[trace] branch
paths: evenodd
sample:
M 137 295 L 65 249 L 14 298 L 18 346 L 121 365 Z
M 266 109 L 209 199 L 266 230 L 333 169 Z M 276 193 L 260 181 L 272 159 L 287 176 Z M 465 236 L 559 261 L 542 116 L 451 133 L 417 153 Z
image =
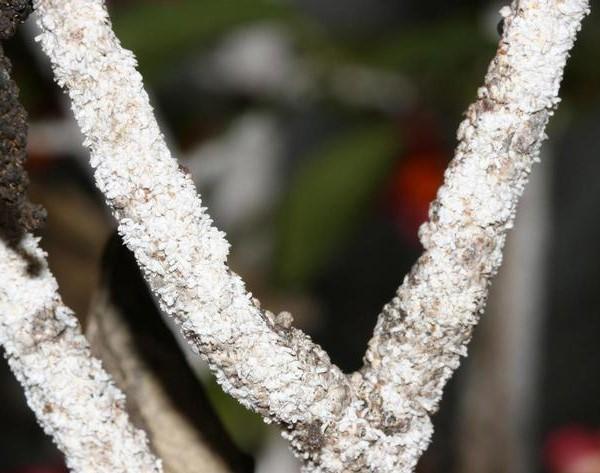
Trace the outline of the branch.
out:
M 301 332 L 290 327 L 287 316 L 277 317 L 259 308 L 238 276 L 230 271 L 226 264 L 228 245 L 223 234 L 214 228 L 200 201 L 191 179 L 182 172 L 168 150 L 155 118 L 132 54 L 121 47 L 112 30 L 103 2 L 99 0 L 40 0 L 35 3 L 43 33 L 40 37 L 43 49 L 50 56 L 58 83 L 66 87 L 70 95 L 75 115 L 91 150 L 91 161 L 99 188 L 104 192 L 119 224 L 119 231 L 125 243 L 133 252 L 151 288 L 158 297 L 163 310 L 174 318 L 191 344 L 208 362 L 225 390 L 246 406 L 262 414 L 268 420 L 275 420 L 288 426 L 303 447 L 312 442 L 318 447 L 321 426 L 332 423 L 340 413 L 349 395 L 348 383 L 341 371 L 332 365 L 326 353 Z
M 0 340 L 11 368 L 24 389 L 28 403 L 46 433 L 51 436 L 65 455 L 68 466 L 77 473 L 161 472 L 160 464 L 149 451 L 145 434 L 132 427 L 124 409 L 125 397 L 113 384 L 109 376 L 102 368 L 100 362 L 91 356 L 87 342 L 81 333 L 76 316 L 60 301 L 55 280 L 48 270 L 43 251 L 39 249 L 37 239 L 28 233 L 22 239 L 19 247 L 38 262 L 38 272 L 34 277 L 28 270 L 28 261 L 4 242 L 0 241 Z
M 127 246 L 132 250 L 152 290 L 158 295 L 162 308 L 176 320 L 195 349 L 204 356 L 226 390 L 245 405 L 286 426 L 296 451 L 307 461 L 307 471 L 324 472 L 370 471 L 375 472 L 411 472 L 430 439 L 432 430 L 430 416 L 436 409 L 445 383 L 457 367 L 485 300 L 489 280 L 498 268 L 506 232 L 512 224 L 515 208 L 543 137 L 545 125 L 554 108 L 565 62 L 589 3 L 585 0 L 520 0 L 503 9 L 505 33 L 486 80 L 459 131 L 459 147 L 420 236 L 426 250 L 393 300 L 383 311 L 367 354 L 365 370 L 346 378 L 307 337 L 289 326 L 288 317 L 262 312 L 244 288 L 242 281 L 226 267 L 228 246 L 223 235 L 213 227 L 190 180 L 177 169 L 157 125 L 132 54 L 122 48 L 113 33 L 101 0 L 36 0 L 40 18 L 42 46 L 51 59 L 58 83 L 68 89 L 77 119 L 90 148 L 98 186 L 107 197 Z
M 458 366 L 460 357 L 466 355 L 466 346 L 484 308 L 490 281 L 500 266 L 506 233 L 513 225 L 517 203 L 527 181 L 533 163 L 537 160 L 547 122 L 559 102 L 558 94 L 565 64 L 584 16 L 588 13 L 589 2 L 585 0 L 520 0 L 501 10 L 504 21 L 504 32 L 496 55 L 489 68 L 484 85 L 478 91 L 478 100 L 470 106 L 458 131 L 458 149 L 445 174 L 445 181 L 430 209 L 430 220 L 420 228 L 420 238 L 425 251 L 404 281 L 393 301 L 384 308 L 367 351 L 360 389 L 366 399 L 375 399 L 379 409 L 370 408 L 369 422 L 382 425 L 387 432 L 394 432 L 403 446 L 400 452 L 404 464 L 413 466 L 428 444 L 432 431 L 430 415 L 437 411 L 444 385 Z

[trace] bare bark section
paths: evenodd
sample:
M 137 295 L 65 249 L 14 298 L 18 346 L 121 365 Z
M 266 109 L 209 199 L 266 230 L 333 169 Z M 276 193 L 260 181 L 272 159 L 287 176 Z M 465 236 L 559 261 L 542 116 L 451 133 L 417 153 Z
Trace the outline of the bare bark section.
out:
M 279 317 L 260 310 L 240 279 L 225 265 L 229 247 L 223 234 L 213 227 L 190 178 L 182 172 L 168 150 L 155 119 L 132 53 L 122 48 L 113 34 L 103 2 L 99 0 L 40 0 L 35 3 L 43 32 L 40 37 L 44 49 L 51 59 L 58 83 L 67 88 L 73 103 L 73 110 L 91 151 L 91 160 L 98 186 L 105 194 L 119 223 L 119 230 L 126 244 L 133 252 L 151 288 L 158 296 L 163 309 L 177 321 L 188 340 L 206 359 L 226 391 L 250 408 L 293 429 L 305 451 L 308 444 L 316 451 L 320 445 L 320 427 L 334 422 L 344 406 L 349 390 L 346 378 L 330 361 L 327 354 L 302 333 L 290 327 L 287 315 Z
M 381 314 L 367 353 L 361 388 L 364 397 L 374 404 L 367 416 L 371 425 L 381 425 L 400 445 L 401 471 L 410 471 L 429 442 L 432 430 L 430 417 L 437 409 L 444 385 L 457 367 L 485 304 L 489 282 L 498 270 L 507 230 L 512 227 L 517 203 L 526 183 L 532 164 L 537 160 L 547 121 L 558 103 L 559 85 L 568 55 L 589 5 L 586 0 L 520 0 L 500 10 L 506 24 L 496 57 L 492 62 L 483 87 L 478 90 L 478 100 L 468 110 L 458 132 L 459 146 L 445 176 L 445 181 L 430 209 L 430 221 L 421 227 L 420 236 L 425 251 L 404 281 L 395 298 Z M 388 443 L 389 452 L 394 444 Z
M 102 360 L 104 366 L 127 397 L 126 408 L 134 424 L 146 432 L 154 450 L 162 460 L 164 473 L 249 473 L 253 471 L 253 460 L 239 451 L 226 432 L 205 393 L 202 385 L 190 367 L 175 338 L 165 323 L 130 251 L 124 247 L 117 234 L 110 239 L 104 254 L 102 283 L 94 298 L 86 332 L 94 354 Z
M 20 23 L 24 22 L 32 10 L 32 0 L 3 0 L 0 3 L 0 40 L 8 39 L 14 35 Z
M 459 417 L 458 450 L 460 454 L 458 471 L 462 473 L 526 473 L 535 471 L 537 462 L 536 433 L 539 400 L 538 385 L 540 342 L 540 333 L 545 313 L 547 254 L 550 231 L 549 218 L 550 156 L 545 147 L 542 153 L 543 161 L 533 175 L 521 200 L 514 229 L 508 237 L 501 269 L 493 284 L 484 317 L 477 329 L 476 338 L 472 345 Z
M 11 368 L 24 389 L 28 403 L 47 434 L 51 435 L 58 446 L 64 452 L 69 468 L 78 473 L 113 473 L 118 472 L 139 473 L 162 472 L 160 464 L 149 451 L 145 434 L 132 427 L 124 410 L 125 397 L 113 384 L 108 374 L 103 370 L 99 361 L 91 356 L 87 342 L 81 333 L 77 320 L 72 312 L 63 305 L 57 292 L 57 283 L 48 270 L 43 251 L 39 249 L 36 237 L 26 234 L 19 247 L 38 262 L 39 273 L 32 276 L 28 270 L 28 263 L 19 252 L 0 240 L 0 341 Z
M 430 415 L 435 412 L 445 383 L 457 367 L 484 304 L 489 282 L 499 267 L 505 235 L 513 222 L 515 207 L 543 138 L 546 123 L 558 101 L 557 95 L 564 64 L 589 5 L 587 0 L 520 0 L 502 10 L 506 31 L 476 101 L 459 130 L 459 147 L 420 236 L 426 250 L 390 304 L 383 311 L 367 354 L 365 369 L 347 379 L 305 335 L 289 326 L 289 316 L 263 313 L 244 288 L 242 281 L 226 265 L 228 246 L 223 235 L 213 227 L 189 178 L 180 171 L 168 150 L 156 122 L 132 54 L 122 48 L 113 33 L 101 0 L 37 0 L 42 46 L 51 59 L 58 83 L 69 91 L 76 117 L 90 148 L 97 184 L 107 197 L 127 246 L 131 249 L 164 310 L 176 320 L 195 349 L 205 357 L 226 390 L 245 405 L 286 426 L 296 452 L 306 460 L 306 471 L 334 473 L 348 472 L 409 473 L 428 444 L 432 430 Z
M 228 466 L 207 446 L 206 441 L 177 409 L 166 394 L 159 380 L 146 365 L 134 346 L 133 337 L 118 310 L 110 301 L 107 293 L 103 292 L 96 295 L 90 317 L 87 334 L 95 354 L 101 358 L 107 369 L 127 395 L 127 409 L 136 425 L 144 430 L 149 436 L 153 447 L 162 460 L 165 473 L 230 473 Z
M 27 126 L 27 113 L 19 101 L 17 86 L 11 77 L 11 65 L 0 44 L 0 238 L 13 248 L 18 249 L 20 240 L 25 233 L 37 230 L 45 222 L 45 211 L 39 206 L 31 204 L 27 199 L 26 193 L 29 183 L 24 167 L 26 156 Z M 4 41 L 12 36 L 20 23 L 26 19 L 31 10 L 31 3 L 27 0 L 12 0 L 0 2 L 0 40 Z M 30 260 L 29 272 L 36 272 L 35 261 Z M 27 258 L 28 254 L 21 252 L 23 257 Z

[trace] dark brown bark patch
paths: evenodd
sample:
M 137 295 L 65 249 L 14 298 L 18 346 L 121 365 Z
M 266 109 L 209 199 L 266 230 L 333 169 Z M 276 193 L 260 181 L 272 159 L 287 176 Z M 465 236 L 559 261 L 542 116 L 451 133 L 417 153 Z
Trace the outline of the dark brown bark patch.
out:
M 29 182 L 24 166 L 26 157 L 27 115 L 18 98 L 18 87 L 11 78 L 11 66 L 0 45 L 0 236 L 8 245 L 21 253 L 28 262 L 29 273 L 38 273 L 40 266 L 38 262 L 18 246 L 25 233 L 39 229 L 45 220 L 46 214 L 40 206 L 29 203 L 26 197 L 26 193 Z M 14 34 L 17 25 L 25 19 L 31 10 L 31 2 L 22 0 L 0 1 L 0 39 L 5 40 Z
M 32 4 L 31 0 L 0 0 L 0 39 L 3 40 L 7 39 L 13 36 L 19 24 L 25 20 L 32 11 Z

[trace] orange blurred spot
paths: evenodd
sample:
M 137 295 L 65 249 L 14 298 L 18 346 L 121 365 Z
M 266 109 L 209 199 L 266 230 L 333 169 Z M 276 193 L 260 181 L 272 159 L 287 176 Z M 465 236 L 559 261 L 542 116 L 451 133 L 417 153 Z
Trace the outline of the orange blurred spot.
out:
M 550 434 L 547 440 L 544 450 L 544 457 L 546 465 L 552 473 L 600 473 L 600 432 L 588 430 L 584 428 L 576 426 L 571 426 L 560 429 Z
M 442 152 L 433 150 L 414 153 L 401 160 L 392 177 L 388 201 L 394 220 L 403 235 L 412 241 L 416 239 L 419 226 L 427 220 L 429 205 L 436 195 L 438 189 L 442 183 L 446 160 Z

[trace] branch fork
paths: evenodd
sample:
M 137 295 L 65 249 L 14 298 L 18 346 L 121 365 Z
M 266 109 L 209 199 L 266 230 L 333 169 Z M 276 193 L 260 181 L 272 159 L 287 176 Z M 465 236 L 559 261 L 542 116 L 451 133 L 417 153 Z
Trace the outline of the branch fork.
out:
M 326 353 L 301 332 L 289 326 L 288 316 L 276 317 L 261 309 L 227 265 L 228 244 L 223 234 L 214 227 L 189 177 L 182 173 L 165 144 L 131 52 L 123 49 L 113 32 L 102 0 L 35 0 L 41 32 L 39 41 L 50 59 L 58 83 L 68 91 L 73 109 L 91 155 L 96 181 L 118 221 L 120 234 L 131 250 L 164 311 L 177 322 L 190 344 L 208 363 L 225 390 L 249 408 L 282 425 L 296 453 L 305 460 L 305 471 L 323 473 L 362 472 L 411 472 L 430 441 L 433 429 L 430 417 L 437 410 L 444 385 L 458 366 L 485 304 L 489 284 L 499 267 L 506 234 L 513 224 L 515 211 L 533 163 L 537 160 L 547 122 L 558 103 L 558 91 L 567 57 L 589 6 L 588 0 L 517 0 L 500 11 L 504 19 L 503 37 L 485 79 L 458 132 L 459 145 L 419 237 L 425 250 L 390 303 L 384 306 L 365 357 L 364 369 L 347 376 L 332 364 Z

